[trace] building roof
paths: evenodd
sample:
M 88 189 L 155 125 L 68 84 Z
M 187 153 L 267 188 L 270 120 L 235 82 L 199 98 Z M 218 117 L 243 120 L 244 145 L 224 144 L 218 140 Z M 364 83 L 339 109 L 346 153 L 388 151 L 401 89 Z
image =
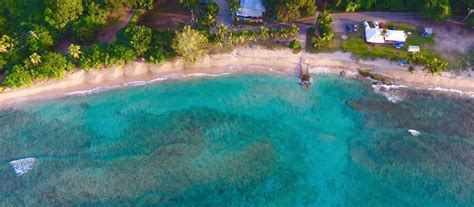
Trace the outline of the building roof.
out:
M 404 31 L 396 30 L 387 30 L 385 36 L 385 41 L 403 42 L 405 42 L 407 37 L 407 35 Z
M 262 0 L 240 0 L 240 7 L 237 13 L 238 16 L 249 17 L 261 17 L 266 10 L 263 4 Z
M 375 28 L 366 28 L 365 30 L 366 40 L 367 42 L 372 43 L 385 43 L 384 37 L 381 34 L 380 30 Z

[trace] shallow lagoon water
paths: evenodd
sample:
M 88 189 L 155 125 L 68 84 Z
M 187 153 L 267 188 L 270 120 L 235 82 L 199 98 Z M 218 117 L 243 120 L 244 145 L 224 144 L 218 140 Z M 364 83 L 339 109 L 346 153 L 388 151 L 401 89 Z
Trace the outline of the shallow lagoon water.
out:
M 166 82 L 144 86 L 119 89 L 90 95 L 35 102 L 18 108 L 0 111 L 0 206 L 69 206 L 74 205 L 97 206 L 137 205 L 184 206 L 474 206 L 474 107 L 474 101 L 468 98 L 401 89 L 397 93 L 403 95 L 403 100 L 395 103 L 374 92 L 371 86 L 364 82 L 328 76 L 315 76 L 315 83 L 310 90 L 302 92 L 294 77 L 288 76 L 246 75 L 230 76 Z M 20 176 L 16 174 L 9 161 L 34 157 L 36 161 L 32 169 Z M 422 133 L 414 138 L 407 129 L 416 129 Z

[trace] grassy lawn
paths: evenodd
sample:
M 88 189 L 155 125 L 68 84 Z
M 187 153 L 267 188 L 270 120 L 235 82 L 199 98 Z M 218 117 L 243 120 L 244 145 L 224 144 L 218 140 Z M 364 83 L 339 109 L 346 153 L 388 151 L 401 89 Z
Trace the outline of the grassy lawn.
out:
M 418 28 L 404 24 L 398 24 L 389 22 L 385 24 L 387 28 L 393 26 L 399 29 L 404 30 L 411 33 L 408 37 L 404 47 L 400 48 L 401 49 L 396 48 L 391 44 L 372 45 L 365 42 L 365 37 L 364 30 L 362 29 L 355 33 L 350 33 L 347 40 L 343 40 L 338 37 L 339 39 L 334 40 L 334 43 L 329 44 L 328 48 L 332 49 L 335 47 L 340 46 L 340 50 L 351 53 L 356 56 L 365 59 L 370 59 L 383 58 L 395 61 L 405 60 L 408 54 L 407 47 L 411 45 L 416 45 L 420 46 L 423 54 L 428 57 L 442 57 L 433 50 L 434 43 L 435 45 L 434 37 L 425 37 L 421 34 L 423 33 L 422 28 Z M 364 28 L 361 24 L 358 28 Z
M 405 59 L 408 53 L 406 50 L 398 49 L 391 46 L 381 45 L 375 45 L 373 46 L 365 43 L 365 40 L 358 38 L 350 38 L 344 42 L 341 49 L 345 52 L 351 52 L 352 54 L 364 59 L 369 59 L 384 58 L 395 61 Z
M 398 23 L 392 22 L 388 22 L 385 24 L 385 28 L 396 27 L 397 30 L 401 30 L 408 31 L 412 32 L 417 30 L 417 28 L 413 26 L 405 24 Z

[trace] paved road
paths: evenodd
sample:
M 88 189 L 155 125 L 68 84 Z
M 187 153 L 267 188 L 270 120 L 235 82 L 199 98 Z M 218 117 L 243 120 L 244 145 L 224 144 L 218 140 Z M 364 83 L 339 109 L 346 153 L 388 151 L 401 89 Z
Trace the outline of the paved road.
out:
M 217 5 L 218 3 L 219 9 L 219 14 L 217 20 L 217 25 L 219 25 L 223 23 L 229 26 L 232 24 L 232 12 L 231 12 L 227 3 L 226 0 L 216 0 Z

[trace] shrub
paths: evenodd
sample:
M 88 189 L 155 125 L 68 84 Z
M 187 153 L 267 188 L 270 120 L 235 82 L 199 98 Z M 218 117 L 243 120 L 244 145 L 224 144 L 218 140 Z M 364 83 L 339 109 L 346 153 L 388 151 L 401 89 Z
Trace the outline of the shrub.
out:
M 216 26 L 217 20 L 217 16 L 219 12 L 219 8 L 216 2 L 212 1 L 208 3 L 205 8 L 206 14 L 204 17 L 203 22 L 208 28 Z
M 112 44 L 114 45 L 107 45 L 106 52 L 108 52 L 110 59 L 107 66 L 116 65 L 124 65 L 127 61 L 131 61 L 136 60 L 136 56 L 132 48 L 117 44 Z
M 208 40 L 205 36 L 198 31 L 193 29 L 189 26 L 185 26 L 182 32 L 177 33 L 176 37 L 173 42 L 172 46 L 175 51 L 179 54 L 183 56 L 184 60 L 188 62 L 196 62 L 198 58 L 206 53 L 206 49 Z
M 120 42 L 125 45 L 128 46 L 134 50 L 137 56 L 141 56 L 145 54 L 148 50 L 152 39 L 152 31 L 151 29 L 144 26 L 130 25 L 123 30 L 119 32 L 119 42 Z
M 49 49 L 54 43 L 53 37 L 47 28 L 44 27 L 39 25 L 33 25 L 31 29 L 34 35 L 26 40 L 28 45 L 29 45 L 29 51 L 32 52 L 43 51 Z
M 269 12 L 274 13 L 276 17 L 279 21 L 285 22 L 289 22 L 293 21 L 302 17 L 313 15 L 316 10 L 316 0 L 281 0 L 277 1 L 273 0 L 264 0 L 263 2 Z
M 96 69 L 109 66 L 116 65 L 122 65 L 129 61 L 135 60 L 136 56 L 134 50 L 126 46 L 118 44 L 97 44 L 90 47 L 84 49 L 80 58 L 80 64 L 82 69 L 87 70 Z
M 146 59 L 151 62 L 158 64 L 169 58 L 172 58 L 176 56 L 176 52 L 174 50 L 171 46 L 174 38 L 175 38 L 176 34 L 174 31 L 170 30 L 155 30 L 154 29 L 153 34 L 152 42 L 147 54 Z
M 289 47 L 291 49 L 295 52 L 293 53 L 297 53 L 301 51 L 302 49 L 301 43 L 297 40 L 294 40 L 290 42 Z
M 97 44 L 90 47 L 87 47 L 83 49 L 82 55 L 80 58 L 80 65 L 82 69 L 87 70 L 93 69 L 97 69 L 103 66 L 108 65 L 110 61 L 110 57 L 106 50 L 106 45 L 102 44 Z
M 7 72 L 3 83 L 6 87 L 12 88 L 16 88 L 24 86 L 29 86 L 33 84 L 33 80 L 30 73 L 29 72 L 24 66 L 20 65 L 15 65 L 11 70 Z
M 107 21 L 107 14 L 108 14 L 106 9 L 93 2 L 88 2 L 86 8 L 86 15 L 78 21 L 73 23 L 72 28 L 75 40 L 82 43 L 88 43 L 93 41 L 100 30 L 101 25 L 105 24 Z
M 60 78 L 66 76 L 67 72 L 73 70 L 74 66 L 67 58 L 59 53 L 55 52 L 48 52 L 41 56 L 42 62 L 36 66 L 32 66 L 30 69 L 33 79 L 40 80 L 50 78 Z
M 319 49 L 324 46 L 327 42 L 331 41 L 334 37 L 335 33 L 332 27 L 332 25 L 334 21 L 330 14 L 324 11 L 325 12 L 320 13 L 316 21 L 319 27 L 319 31 L 320 35 L 319 36 L 312 39 L 311 42 L 312 43 L 314 48 Z

